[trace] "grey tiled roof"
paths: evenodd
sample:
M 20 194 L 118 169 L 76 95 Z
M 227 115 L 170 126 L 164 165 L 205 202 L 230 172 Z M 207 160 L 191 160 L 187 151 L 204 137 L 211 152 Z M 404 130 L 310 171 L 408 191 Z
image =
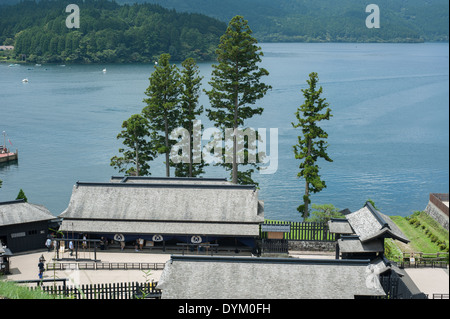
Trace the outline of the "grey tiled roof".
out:
M 153 182 L 148 178 L 145 183 L 125 182 L 97 183 L 77 183 L 74 187 L 68 207 L 59 217 L 63 217 L 62 230 L 84 231 L 89 232 L 93 231 L 114 232 L 172 234 L 215 234 L 251 236 L 259 236 L 259 224 L 264 221 L 264 203 L 258 199 L 258 190 L 253 186 L 246 186 L 230 184 L 223 181 L 198 181 L 192 180 L 180 183 L 183 179 L 166 180 L 163 184 L 159 178 Z
M 167 262 L 157 287 L 162 289 L 162 298 L 173 298 L 182 299 L 186 298 L 203 299 L 229 299 L 233 298 L 244 299 L 272 298 L 287 299 L 351 299 L 357 296 L 384 296 L 385 294 L 380 284 L 376 270 L 367 260 L 320 260 L 289 258 L 221 257 L 197 256 L 172 256 L 171 260 Z
M 43 206 L 29 203 L 22 200 L 14 200 L 16 201 L 0 202 L 0 226 L 19 224 L 56 219 L 56 217 L 50 213 L 48 209 Z
M 401 231 L 389 217 L 379 212 L 368 202 L 367 202 L 364 207 L 357 211 L 347 215 L 346 217 L 351 226 L 362 242 L 369 241 L 376 238 L 390 238 L 397 239 L 408 244 L 409 240 Z
M 347 220 L 345 219 L 340 219 L 332 218 L 329 222 L 328 220 L 328 225 L 330 233 L 343 234 L 354 234 L 354 232 L 351 226 Z
M 357 236 L 342 236 L 338 241 L 339 248 L 340 252 L 345 253 L 360 253 L 379 252 L 384 252 L 384 247 L 382 242 L 377 240 L 373 240 L 365 243 L 361 242 Z

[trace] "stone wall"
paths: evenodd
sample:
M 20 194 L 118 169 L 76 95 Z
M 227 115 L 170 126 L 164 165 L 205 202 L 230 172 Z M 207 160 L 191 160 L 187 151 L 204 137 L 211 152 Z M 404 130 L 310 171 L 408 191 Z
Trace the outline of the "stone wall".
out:
M 434 203 L 429 202 L 425 210 L 426 213 L 433 218 L 440 224 L 448 231 L 449 229 L 449 217 L 443 213 L 440 209 L 433 204 Z
M 288 249 L 291 251 L 335 251 L 336 247 L 336 242 L 330 242 L 310 241 L 289 241 L 288 245 Z

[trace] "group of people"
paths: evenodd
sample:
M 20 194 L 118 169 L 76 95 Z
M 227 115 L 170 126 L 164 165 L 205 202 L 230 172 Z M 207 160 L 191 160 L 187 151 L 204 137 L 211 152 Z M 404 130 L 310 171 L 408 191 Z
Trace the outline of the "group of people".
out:
M 54 236 L 48 237 L 45 243 L 48 252 L 54 249 L 62 249 L 63 246 L 65 250 L 66 241 L 57 240 Z M 106 237 L 101 237 L 99 242 L 99 246 L 101 250 L 106 250 L 110 244 L 114 242 L 113 240 L 109 241 Z M 138 238 L 134 243 L 135 251 L 142 251 L 145 243 L 145 240 L 142 238 Z M 81 242 L 81 249 L 89 249 L 88 241 L 87 239 L 87 235 L 83 235 Z M 70 256 L 73 256 L 74 247 L 74 243 L 71 239 L 68 242 L 68 247 L 70 251 Z M 119 241 L 121 250 L 124 250 L 125 246 L 125 241 Z
M 48 237 L 45 243 L 46 248 L 47 246 L 47 251 L 49 252 L 53 249 L 61 249 L 61 248 L 65 249 L 65 242 L 61 242 L 54 239 L 53 240 L 49 237 Z M 71 239 L 68 243 L 68 247 L 70 252 L 70 256 L 73 256 L 74 246 L 74 244 L 72 240 Z

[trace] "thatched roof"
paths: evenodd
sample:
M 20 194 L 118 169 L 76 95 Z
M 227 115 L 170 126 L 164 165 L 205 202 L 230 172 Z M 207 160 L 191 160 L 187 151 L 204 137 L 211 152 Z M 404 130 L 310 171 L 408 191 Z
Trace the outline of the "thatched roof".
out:
M 358 236 L 342 236 L 338 241 L 339 248 L 340 252 L 345 253 L 375 253 L 384 251 L 384 246 L 382 242 L 378 241 L 361 242 Z
M 332 218 L 332 219 L 328 221 L 328 225 L 330 233 L 343 234 L 354 234 L 354 232 L 349 223 L 346 219 L 342 219 Z
M 3 226 L 41 221 L 45 221 L 49 220 L 56 219 L 56 217 L 50 213 L 50 211 L 43 206 L 29 203 L 22 200 L 13 200 L 15 201 L 0 202 L 0 226 Z
M 234 185 L 225 178 L 192 178 L 186 177 L 182 178 L 178 177 L 161 177 L 139 176 L 112 176 L 109 182 L 118 183 L 132 183 L 167 184 L 189 184 L 220 185 Z
M 199 299 L 275 299 L 352 299 L 356 296 L 384 296 L 385 293 L 380 284 L 376 270 L 367 260 L 350 260 L 320 259 L 276 258 L 189 256 L 172 256 L 166 265 L 157 287 L 162 289 L 162 298 L 173 299 L 184 299 L 188 298 Z
M 163 184 L 160 179 L 153 183 L 148 179 L 146 183 L 124 182 L 98 183 L 77 183 L 74 187 L 68 208 L 59 216 L 64 218 L 61 228 L 68 231 L 93 232 L 130 233 L 153 234 L 191 234 L 243 236 L 259 236 L 259 224 L 264 220 L 263 203 L 258 200 L 258 190 L 253 186 L 244 186 L 231 184 L 201 183 L 190 182 L 180 183 L 180 178 L 173 182 L 167 181 Z
M 390 238 L 397 239 L 405 243 L 409 243 L 409 240 L 401 231 L 389 217 L 379 212 L 368 202 L 367 202 L 364 207 L 357 211 L 347 215 L 346 217 L 351 226 L 362 242 L 366 242 L 378 238 Z

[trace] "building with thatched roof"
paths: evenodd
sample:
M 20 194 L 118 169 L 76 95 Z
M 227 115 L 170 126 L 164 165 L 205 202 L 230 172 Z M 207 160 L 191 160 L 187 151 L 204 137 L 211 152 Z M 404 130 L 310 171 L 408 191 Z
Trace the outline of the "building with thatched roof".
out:
M 347 214 L 345 219 L 333 219 L 328 222 L 330 232 L 340 235 L 337 244 L 338 252 L 342 253 L 342 258 L 375 258 L 384 255 L 384 239 L 389 238 L 396 239 L 407 244 L 409 240 L 401 231 L 389 217 L 379 212 L 368 202 L 364 206 L 364 207 L 352 213 Z
M 389 294 L 389 298 L 416 298 L 421 299 L 426 297 L 417 287 L 405 271 L 401 270 L 384 257 L 385 248 L 384 243 L 384 238 L 391 238 L 408 244 L 409 240 L 389 217 L 376 210 L 369 201 L 362 208 L 354 212 L 348 210 L 344 211 L 345 219 L 331 219 L 328 223 L 330 232 L 337 234 L 336 258 L 349 259 L 362 259 L 366 258 L 370 260 L 372 264 L 378 264 L 379 272 L 385 291 Z
M 45 241 L 48 235 L 49 226 L 57 219 L 51 212 L 43 206 L 29 203 L 21 199 L 12 201 L 0 202 L 0 241 L 10 249 L 14 253 L 37 249 L 44 248 Z
M 157 287 L 162 290 L 162 299 L 253 299 L 347 299 L 373 297 L 382 297 L 386 295 L 384 290 L 380 283 L 378 275 L 380 271 L 378 264 L 372 264 L 367 260 L 302 259 L 295 258 L 240 257 L 210 256 L 173 256 L 167 262 Z
M 90 183 L 76 182 L 68 207 L 59 217 L 63 218 L 61 230 L 70 234 L 84 233 L 129 242 L 141 238 L 153 244 L 177 241 L 196 244 L 210 242 L 232 240 L 251 246 L 259 235 L 259 226 L 264 220 L 263 204 L 258 198 L 258 191 L 255 186 L 234 185 L 223 179 L 176 178 L 131 177 L 113 177 L 109 183 Z

